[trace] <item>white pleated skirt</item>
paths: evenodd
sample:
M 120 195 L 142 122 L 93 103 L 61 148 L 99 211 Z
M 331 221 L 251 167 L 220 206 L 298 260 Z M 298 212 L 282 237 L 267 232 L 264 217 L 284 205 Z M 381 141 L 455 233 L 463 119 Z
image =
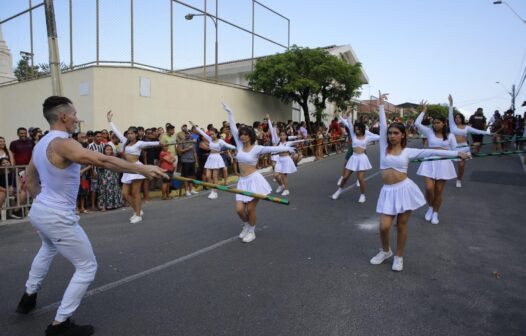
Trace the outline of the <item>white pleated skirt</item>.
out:
M 457 175 L 452 160 L 438 160 L 436 161 L 425 161 L 421 163 L 417 172 L 417 175 L 423 176 L 437 180 L 445 180 L 456 179 Z
M 277 162 L 279 159 L 279 154 L 273 154 L 275 155 L 271 155 L 271 161 Z
M 345 169 L 352 171 L 363 171 L 372 169 L 372 167 L 369 160 L 367 155 L 365 153 L 359 154 L 353 153 L 351 157 L 348 160 L 346 164 Z
M 289 174 L 294 173 L 298 170 L 297 169 L 291 157 L 289 156 L 279 156 L 275 168 L 275 172 L 280 173 Z
M 384 185 L 381 189 L 377 204 L 376 211 L 377 213 L 389 215 L 396 215 L 410 210 L 412 211 L 417 209 L 426 204 L 424 196 L 417 185 L 410 179 L 406 178 L 404 181 L 390 185 Z
M 224 161 L 222 157 L 219 153 L 211 153 L 209 155 L 204 167 L 204 168 L 209 169 L 219 169 L 225 167 L 225 165 Z
M 242 190 L 260 194 L 267 195 L 271 193 L 272 189 L 266 179 L 257 171 L 245 177 L 240 177 L 237 184 L 236 188 Z M 239 194 L 236 194 L 236 201 L 240 201 L 244 203 L 247 203 L 253 200 L 255 198 Z
M 143 175 L 139 174 L 127 173 L 123 173 L 121 180 L 122 183 L 125 184 L 130 184 L 134 181 L 133 180 L 145 179 L 145 177 Z M 142 165 L 143 165 L 142 162 L 138 161 L 136 161 L 135 164 Z

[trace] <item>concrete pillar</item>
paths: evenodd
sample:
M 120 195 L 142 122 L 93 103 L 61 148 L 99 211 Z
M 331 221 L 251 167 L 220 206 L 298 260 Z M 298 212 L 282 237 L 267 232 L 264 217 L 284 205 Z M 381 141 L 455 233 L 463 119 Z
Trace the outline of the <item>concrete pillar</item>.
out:
M 2 31 L 2 27 L 0 24 L 0 83 L 3 83 L 15 80 L 16 78 L 14 75 L 12 65 L 12 56 L 10 51 L 3 37 Z

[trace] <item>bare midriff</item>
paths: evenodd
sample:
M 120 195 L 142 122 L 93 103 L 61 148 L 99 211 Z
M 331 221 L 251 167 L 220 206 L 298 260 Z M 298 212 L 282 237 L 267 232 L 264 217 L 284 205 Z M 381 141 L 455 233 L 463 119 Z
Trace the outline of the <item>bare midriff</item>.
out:
M 381 174 L 382 178 L 384 184 L 389 185 L 395 184 L 401 182 L 407 178 L 407 174 L 396 170 L 392 168 L 388 168 L 388 169 L 381 170 Z
M 365 151 L 365 149 L 360 147 L 353 147 L 353 153 L 358 154 L 363 154 Z
M 280 155 L 278 156 L 282 157 L 286 156 L 290 156 L 289 152 L 283 152 L 278 154 Z
M 248 176 L 257 171 L 257 169 L 255 166 L 246 164 L 239 164 L 240 174 L 243 178 L 244 177 Z
M 129 154 L 125 154 L 124 156 L 126 160 L 127 161 L 131 163 L 135 163 L 135 162 L 139 161 L 139 156 Z

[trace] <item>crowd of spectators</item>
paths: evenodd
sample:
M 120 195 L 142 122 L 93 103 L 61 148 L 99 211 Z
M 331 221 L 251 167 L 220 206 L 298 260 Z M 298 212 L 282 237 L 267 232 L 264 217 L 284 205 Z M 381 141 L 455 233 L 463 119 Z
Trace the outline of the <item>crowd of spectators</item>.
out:
M 145 164 L 159 165 L 170 174 L 177 172 L 184 177 L 206 180 L 206 174 L 203 168 L 209 152 L 208 143 L 193 126 L 190 130 L 185 123 L 176 134 L 174 125 L 168 123 L 163 127 L 137 127 L 140 141 L 160 141 L 161 146 L 144 149 L 140 160 Z M 22 218 L 25 214 L 25 207 L 29 206 L 24 185 L 25 175 L 24 168 L 31 159 L 33 147 L 47 133 L 38 128 L 28 128 L 20 127 L 17 131 L 18 139 L 11 141 L 8 148 L 6 139 L 0 136 L 0 205 L 14 207 L 7 215 L 11 218 Z M 340 153 L 350 141 L 346 127 L 335 117 L 327 126 L 323 124 L 287 121 L 274 121 L 274 127 L 285 132 L 291 138 L 304 141 L 296 144 L 295 163 L 307 156 L 314 156 L 315 160 L 319 160 L 332 153 Z M 78 213 L 85 213 L 89 211 L 106 211 L 124 206 L 120 185 L 120 174 L 109 170 L 90 166 L 82 166 L 77 209 Z M 501 115 L 497 110 L 488 122 L 479 109 L 469 120 L 469 124 L 476 128 L 484 129 L 489 128 L 494 135 L 494 142 L 499 145 L 499 149 L 508 149 L 509 145 L 500 146 L 502 140 L 514 136 L 524 137 L 524 116 L 514 115 L 510 110 Z M 122 156 L 123 145 L 110 129 L 74 133 L 73 137 L 85 148 L 108 155 Z M 179 189 L 179 196 L 189 196 L 198 192 L 191 184 L 175 180 L 155 181 L 144 180 L 142 188 L 143 200 L 149 202 L 151 190 L 160 190 L 162 200 L 172 199 L 172 190 Z M 264 118 L 249 125 L 254 129 L 258 144 L 266 146 L 272 146 L 268 120 Z M 226 165 L 222 176 L 226 185 L 228 175 L 238 175 L 238 169 L 234 153 L 228 149 L 221 153 Z M 224 141 L 235 146 L 228 122 L 223 121 L 219 131 Z M 371 132 L 377 133 L 378 121 L 366 115 L 359 118 Z M 270 154 L 260 157 L 257 168 L 265 168 L 271 165 Z M 412 119 L 408 119 L 405 123 L 409 136 L 416 136 L 417 132 Z M 212 124 L 207 124 L 205 131 L 208 135 L 216 127 Z M 244 124 L 237 124 L 238 129 Z

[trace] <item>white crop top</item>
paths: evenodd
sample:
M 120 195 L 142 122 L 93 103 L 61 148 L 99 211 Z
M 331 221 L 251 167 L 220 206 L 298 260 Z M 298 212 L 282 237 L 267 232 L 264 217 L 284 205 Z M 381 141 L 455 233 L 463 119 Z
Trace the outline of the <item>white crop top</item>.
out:
M 466 124 L 464 129 L 458 127 L 455 122 L 454 117 L 453 110 L 453 106 L 449 106 L 448 115 L 448 119 L 451 133 L 455 134 L 454 135 L 466 137 L 469 133 L 470 134 L 491 135 L 491 132 L 477 129 L 471 127 L 467 125 Z
M 138 141 L 132 145 L 129 145 L 125 146 L 124 151 L 125 154 L 140 156 L 143 148 L 160 146 L 159 145 L 159 141 L 147 141 L 149 142 L 142 141 Z M 110 125 L 115 135 L 118 137 L 122 144 L 123 148 L 125 143 L 126 145 L 127 139 L 117 128 L 113 122 L 110 122 Z
M 287 146 L 269 146 L 253 145 L 252 149 L 248 152 L 243 151 L 243 144 L 239 138 L 239 133 L 232 113 L 228 111 L 229 117 L 229 121 L 232 134 L 237 145 L 237 153 L 236 158 L 239 164 L 253 165 L 254 167 L 257 163 L 260 155 L 269 153 L 294 152 L 294 148 Z
M 357 137 L 350 117 L 350 115 L 346 121 L 345 125 L 349 128 L 352 141 L 352 148 L 359 148 L 366 149 L 367 145 L 372 142 L 377 141 L 379 140 L 380 136 L 375 134 L 368 131 L 366 131 L 366 132 L 361 139 Z
M 455 138 L 453 134 L 449 133 L 446 141 L 441 137 L 437 137 L 433 129 L 426 126 L 422 125 L 422 121 L 424 116 L 424 112 L 421 112 L 415 121 L 415 124 L 419 131 L 428 138 L 428 148 L 436 148 L 449 149 L 453 150 L 457 148 L 457 143 Z
M 442 157 L 457 157 L 459 152 L 455 150 L 429 149 L 404 148 L 400 154 L 398 155 L 387 154 L 387 131 L 388 127 L 385 116 L 384 105 L 379 105 L 380 125 L 380 169 L 393 169 L 403 173 L 407 174 L 407 170 L 410 160 L 426 158 L 435 156 Z
M 227 143 L 222 139 L 220 139 L 216 142 L 214 142 L 210 136 L 204 132 L 201 128 L 197 127 L 198 132 L 208 141 L 209 145 L 209 149 L 212 151 L 219 152 L 221 151 L 223 147 L 225 147 L 229 149 L 236 150 L 236 147 L 232 145 Z

